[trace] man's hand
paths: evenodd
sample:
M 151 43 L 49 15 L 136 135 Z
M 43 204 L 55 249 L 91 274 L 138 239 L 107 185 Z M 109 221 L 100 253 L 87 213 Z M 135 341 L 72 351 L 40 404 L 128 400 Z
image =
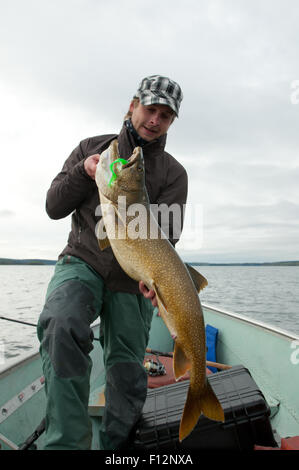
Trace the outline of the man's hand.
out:
M 148 290 L 143 281 L 140 281 L 139 284 L 139 288 L 140 292 L 144 295 L 144 297 L 151 300 L 153 306 L 156 307 L 158 306 L 156 295 L 153 289 Z
M 95 179 L 96 168 L 100 158 L 100 155 L 98 154 L 94 154 L 96 155 L 89 156 L 84 162 L 84 168 L 87 174 L 93 179 Z

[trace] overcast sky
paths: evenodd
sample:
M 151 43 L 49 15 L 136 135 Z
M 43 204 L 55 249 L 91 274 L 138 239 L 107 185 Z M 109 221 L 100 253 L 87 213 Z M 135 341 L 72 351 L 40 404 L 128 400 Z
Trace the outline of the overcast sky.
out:
M 185 237 L 178 246 L 179 252 L 187 259 L 210 262 L 291 260 L 299 257 L 299 2 L 295 0 L 184 0 L 153 0 L 149 2 L 134 0 L 0 0 L 0 148 L 1 160 L 0 209 L 0 257 L 31 258 L 56 258 L 65 245 L 70 227 L 70 217 L 59 221 L 50 220 L 44 210 L 46 191 L 72 150 L 84 138 L 99 134 L 119 132 L 124 115 L 141 79 L 146 75 L 159 74 L 171 77 L 181 85 L 184 95 L 179 118 L 169 130 L 167 148 L 185 167 L 189 176 L 188 206 L 191 216 L 186 218 Z

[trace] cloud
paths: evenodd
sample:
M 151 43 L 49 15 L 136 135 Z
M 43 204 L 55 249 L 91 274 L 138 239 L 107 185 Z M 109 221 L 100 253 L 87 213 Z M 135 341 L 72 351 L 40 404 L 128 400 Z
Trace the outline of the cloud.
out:
M 204 234 L 201 252 L 203 256 L 226 256 L 229 251 L 231 257 L 238 251 L 240 256 L 268 253 L 275 255 L 280 238 L 281 255 L 295 257 L 298 251 L 296 218 L 297 214 L 299 163 L 299 105 L 291 102 L 292 83 L 299 79 L 298 58 L 299 31 L 297 22 L 299 8 L 297 0 L 270 0 L 243 2 L 236 0 L 188 0 L 180 2 L 154 0 L 150 3 L 133 0 L 96 0 L 53 0 L 49 2 L 15 0 L 1 4 L 0 31 L 1 77 L 0 88 L 0 150 L 2 158 L 0 195 L 3 209 L 12 213 L 9 226 L 2 233 L 2 240 L 12 240 L 1 253 L 11 253 L 17 248 L 33 256 L 34 248 L 50 253 L 59 252 L 67 237 L 69 224 L 49 222 L 44 210 L 46 191 L 67 157 L 80 140 L 92 135 L 118 132 L 129 103 L 141 79 L 148 74 L 159 73 L 172 77 L 181 84 L 184 94 L 180 117 L 173 125 L 168 136 L 167 150 L 183 163 L 189 174 L 189 204 L 202 204 Z M 28 239 L 13 237 L 25 224 Z M 34 227 L 34 233 L 29 231 L 28 224 Z
M 16 214 L 15 212 L 10 210 L 4 209 L 2 210 L 0 210 L 0 218 L 9 218 L 15 216 Z

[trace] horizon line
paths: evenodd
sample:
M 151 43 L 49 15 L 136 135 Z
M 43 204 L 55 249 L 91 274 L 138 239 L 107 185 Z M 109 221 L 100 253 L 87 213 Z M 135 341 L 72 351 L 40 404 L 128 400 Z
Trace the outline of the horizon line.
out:
M 213 265 L 262 265 L 273 264 L 298 263 L 299 265 L 299 260 L 289 260 L 281 261 L 283 260 L 273 261 L 215 261 L 202 261 L 198 260 L 186 261 L 183 256 L 182 258 L 184 262 L 190 264 Z M 13 262 L 17 263 L 26 262 L 46 263 L 55 264 L 57 263 L 58 259 L 40 258 L 10 258 L 0 257 L 0 264 L 7 264 L 4 262 Z

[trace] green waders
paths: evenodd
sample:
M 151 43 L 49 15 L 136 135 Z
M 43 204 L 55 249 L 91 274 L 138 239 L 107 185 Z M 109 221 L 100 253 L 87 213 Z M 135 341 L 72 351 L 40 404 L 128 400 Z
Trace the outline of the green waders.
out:
M 105 286 L 102 278 L 87 264 L 80 259 L 70 256 L 66 256 L 56 264 L 54 275 L 49 284 L 44 308 L 40 316 L 37 329 L 45 379 L 45 389 L 47 397 L 45 450 L 90 449 L 91 443 L 91 422 L 88 414 L 89 382 L 92 363 L 89 354 L 92 349 L 93 334 L 90 325 L 100 314 L 101 319 L 100 335 L 106 372 L 106 385 L 105 390 L 106 404 L 100 432 L 100 449 L 120 449 L 125 446 L 131 430 L 139 417 L 146 397 L 147 383 L 147 375 L 142 365 L 145 351 L 148 341 L 153 309 L 151 302 L 140 294 L 136 295 L 109 291 Z

